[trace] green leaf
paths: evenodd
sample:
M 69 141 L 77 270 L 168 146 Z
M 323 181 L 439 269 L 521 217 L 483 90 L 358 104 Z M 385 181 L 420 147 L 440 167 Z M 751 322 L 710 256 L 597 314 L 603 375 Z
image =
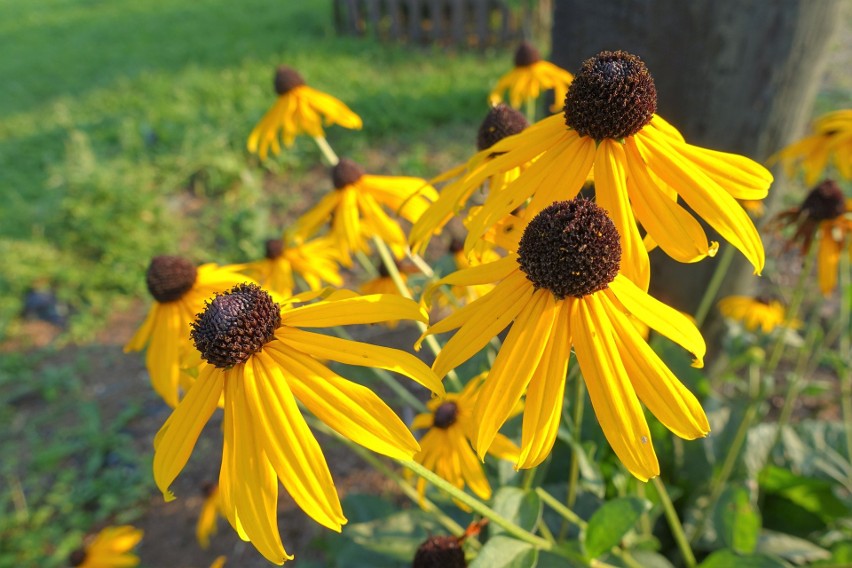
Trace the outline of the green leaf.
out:
M 849 508 L 835 495 L 832 484 L 828 481 L 797 475 L 785 469 L 770 465 L 762 471 L 758 481 L 762 490 L 769 494 L 775 494 L 782 497 L 827 522 L 840 518 L 849 514 Z
M 470 564 L 469 568 L 535 568 L 538 557 L 538 551 L 532 545 L 507 536 L 499 535 L 489 539 L 480 551 L 476 558 Z
M 584 543 L 587 558 L 595 558 L 610 550 L 613 546 L 617 545 L 626 534 L 649 508 L 649 503 L 642 499 L 632 497 L 617 499 L 607 502 L 594 513 L 590 519 L 586 528 Z
M 701 563 L 697 568 L 790 568 L 787 564 L 782 561 L 768 556 L 756 554 L 740 555 L 730 550 L 718 550 L 712 554 Z
M 493 499 L 492 507 L 497 512 L 525 530 L 532 531 L 536 528 L 542 513 L 542 504 L 540 499 L 534 491 L 526 491 L 516 487 L 503 487 L 498 490 Z M 506 533 L 504 529 L 493 523 L 490 525 L 491 535 Z
M 740 553 L 753 553 L 757 545 L 761 526 L 761 519 L 758 511 L 751 505 L 749 492 L 745 488 L 737 486 L 730 486 L 722 494 L 715 508 L 714 517 L 717 534 L 724 545 Z
M 797 565 L 807 565 L 820 560 L 827 560 L 833 556 L 830 552 L 808 540 L 790 535 L 763 529 L 755 552 L 773 555 L 789 561 Z

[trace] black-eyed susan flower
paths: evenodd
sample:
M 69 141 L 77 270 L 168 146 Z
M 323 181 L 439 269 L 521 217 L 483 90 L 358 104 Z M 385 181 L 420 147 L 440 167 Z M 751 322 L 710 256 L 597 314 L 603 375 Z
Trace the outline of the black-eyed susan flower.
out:
M 467 564 L 462 546 L 463 539 L 449 535 L 431 536 L 418 547 L 412 563 L 412 568 L 466 568 Z
M 504 92 L 508 90 L 509 96 L 509 104 L 516 109 L 521 107 L 526 101 L 537 99 L 542 91 L 553 89 L 555 102 L 551 108 L 552 112 L 558 112 L 561 107 L 569 85 L 573 78 L 569 72 L 547 61 L 542 60 L 538 50 L 527 41 L 522 41 L 516 51 L 514 57 L 514 68 L 500 79 L 490 94 L 489 99 L 492 105 L 496 105 L 502 101 Z
M 488 500 L 491 496 L 491 489 L 482 467 L 469 443 L 475 427 L 473 411 L 484 374 L 471 379 L 460 393 L 448 393 L 443 397 L 433 399 L 427 403 L 428 412 L 417 415 L 412 424 L 412 429 L 427 429 L 420 442 L 421 450 L 413 459 L 460 489 L 466 486 L 481 499 Z M 514 461 L 519 457 L 520 449 L 508 438 L 498 432 L 487 452 L 499 458 Z M 417 489 L 421 497 L 425 494 L 426 480 L 421 477 L 417 483 Z M 521 406 L 517 405 L 516 412 L 520 412 Z
M 764 334 L 770 333 L 776 328 L 784 325 L 786 321 L 785 308 L 780 301 L 760 296 L 756 297 L 735 295 L 724 298 L 718 302 L 719 310 L 724 317 L 742 323 L 748 331 L 756 331 L 759 327 Z M 798 327 L 798 322 L 793 322 L 793 327 Z
M 820 290 L 826 296 L 831 294 L 836 287 L 840 255 L 847 249 L 847 253 L 852 253 L 852 199 L 846 199 L 838 184 L 832 180 L 825 180 L 810 191 L 800 205 L 780 213 L 772 224 L 796 226 L 796 230 L 789 242 L 791 244 L 800 243 L 803 256 L 809 251 L 814 238 L 818 238 L 817 247 L 817 268 Z
M 69 557 L 69 564 L 74 567 L 81 568 L 129 568 L 139 565 L 140 559 L 132 552 L 143 536 L 143 531 L 128 525 L 110 526 L 103 529 L 85 546 L 71 553 Z
M 330 169 L 334 190 L 322 198 L 319 203 L 297 220 L 287 233 L 294 239 L 306 239 L 315 234 L 327 223 L 331 223 L 330 235 L 341 251 L 341 262 L 348 266 L 352 265 L 351 254 L 357 251 L 369 251 L 368 238 L 378 235 L 391 248 L 398 259 L 405 255 L 406 241 L 404 233 L 398 222 L 389 215 L 385 208 L 392 214 L 413 223 L 420 217 L 432 201 L 437 198 L 437 192 L 426 180 L 414 177 L 368 175 L 360 164 L 345 158 Z
M 216 534 L 217 530 L 217 520 L 219 516 L 225 516 L 217 482 L 206 482 L 202 488 L 204 499 L 196 526 L 196 537 L 199 544 L 203 549 L 208 549 L 210 542 L 210 537 Z
M 446 284 L 499 282 L 491 292 L 427 329 L 426 334 L 457 330 L 432 365 L 439 377 L 480 351 L 493 336 L 513 324 L 480 391 L 473 415 L 473 446 L 482 458 L 526 389 L 519 468 L 531 467 L 543 461 L 553 446 L 560 421 L 569 356 L 573 345 L 598 421 L 614 452 L 633 475 L 644 481 L 659 474 L 659 467 L 640 401 L 673 433 L 688 440 L 703 437 L 710 431 L 706 416 L 694 395 L 685 388 L 639 334 L 629 316 L 637 319 L 692 352 L 695 366 L 702 366 L 706 346 L 697 328 L 682 314 L 649 296 L 620 272 L 621 250 L 618 231 L 606 212 L 589 200 L 577 199 L 550 204 L 534 217 L 525 228 L 517 250 L 501 260 L 449 275 L 438 282 Z
M 284 296 L 291 296 L 297 286 L 293 274 L 298 274 L 311 290 L 320 290 L 324 285 L 343 286 L 343 280 L 339 272 L 339 251 L 330 239 L 322 238 L 302 243 L 294 243 L 288 246 L 281 238 L 266 240 L 264 258 L 241 266 L 241 270 L 251 277 L 263 287 Z
M 192 325 L 191 337 L 203 360 L 196 382 L 156 435 L 153 467 L 155 481 L 167 500 L 173 499 L 169 487 L 185 465 L 203 427 L 222 398 L 224 410 L 224 438 L 222 462 L 218 482 L 224 513 L 241 538 L 251 542 L 269 561 L 279 564 L 293 557 L 285 552 L 278 532 L 276 517 L 279 479 L 295 502 L 316 522 L 337 532 L 346 521 L 325 459 L 297 404 L 297 400 L 332 429 L 373 451 L 399 459 L 410 459 L 420 448 L 410 432 L 388 406 L 369 389 L 347 381 L 329 369 L 322 361 L 331 360 L 353 365 L 378 367 L 403 374 L 441 395 L 445 389 L 432 371 L 413 355 L 392 349 L 332 337 L 302 329 L 378 322 L 390 319 L 427 319 L 415 302 L 396 296 L 361 296 L 342 290 L 313 303 L 294 307 L 293 303 L 319 296 L 315 291 L 276 302 L 270 294 L 254 284 L 242 284 L 214 297 Z
M 786 176 L 793 177 L 799 168 L 805 173 L 805 183 L 809 186 L 816 184 L 831 160 L 840 176 L 846 179 L 852 179 L 852 109 L 845 109 L 828 113 L 818 118 L 812 125 L 812 134 L 786 147 L 771 157 L 770 162 L 780 161 L 784 167 Z
M 323 121 L 327 127 L 334 124 L 351 129 L 362 129 L 362 119 L 335 97 L 309 87 L 297 71 L 287 66 L 279 66 L 276 71 L 274 85 L 278 97 L 275 103 L 255 127 L 249 136 L 247 146 L 250 153 L 258 153 L 261 159 L 266 159 L 269 149 L 275 154 L 280 153 L 279 133 L 286 147 L 290 147 L 297 135 L 304 133 L 316 138 L 324 136 Z
M 440 191 L 438 197 L 417 220 L 412 227 L 408 237 L 413 251 L 423 254 L 432 236 L 439 233 L 454 215 L 464 208 L 466 204 L 478 187 L 463 182 L 472 171 L 470 162 L 456 167 L 432 180 L 433 183 L 449 182 Z M 477 142 L 477 151 L 485 151 L 504 138 L 520 132 L 529 125 L 527 120 L 520 112 L 503 104 L 498 104 L 489 110 L 478 131 Z M 519 175 L 521 168 L 514 168 L 483 181 L 482 187 L 500 189 Z
M 622 51 L 602 52 L 585 62 L 569 88 L 562 114 L 543 119 L 517 135 L 508 137 L 475 158 L 484 164 L 464 181 L 475 187 L 488 177 L 532 161 L 516 180 L 502 190 L 490 193 L 479 215 L 470 224 L 466 249 L 504 215 L 532 198 L 527 208 L 532 216 L 555 201 L 575 197 L 594 167 L 595 201 L 609 213 L 619 231 L 623 253 L 621 272 L 646 291 L 650 274 L 647 249 L 637 227 L 637 221 L 667 255 L 681 262 L 694 262 L 714 254 L 717 249 L 693 215 L 678 203 L 679 198 L 745 256 L 759 273 L 764 263 L 764 251 L 757 229 L 736 199 L 764 199 L 773 176 L 764 167 L 745 157 L 701 148 L 686 143 L 678 131 L 656 114 L 656 85 L 640 58 Z
M 187 259 L 176 256 L 157 256 L 152 259 L 146 273 L 146 285 L 154 301 L 144 322 L 124 348 L 125 352 L 146 350 L 145 362 L 155 391 L 172 407 L 177 406 L 181 388 L 181 369 L 198 362 L 189 337 L 190 324 L 203 307 L 205 301 L 216 293 L 246 280 L 246 276 L 237 272 L 234 267 L 205 264 L 197 267 Z

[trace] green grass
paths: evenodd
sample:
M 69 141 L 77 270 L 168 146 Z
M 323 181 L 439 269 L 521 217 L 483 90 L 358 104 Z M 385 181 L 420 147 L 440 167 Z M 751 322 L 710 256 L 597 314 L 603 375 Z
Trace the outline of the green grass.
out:
M 327 135 L 337 151 L 366 163 L 376 173 L 432 176 L 473 150 L 475 130 L 485 111 L 487 90 L 511 61 L 507 51 L 487 54 L 393 45 L 334 35 L 330 2 L 286 3 L 251 0 L 236 5 L 222 0 L 185 1 L 159 0 L 137 4 L 71 0 L 0 1 L 0 36 L 15 56 L 0 58 L 0 175 L 6 201 L 0 213 L 0 295 L 0 335 L 20 311 L 22 295 L 30 288 L 53 288 L 72 309 L 75 332 L 91 332 L 120 298 L 142 294 L 142 273 L 152 255 L 168 252 L 187 254 L 198 260 L 233 261 L 259 254 L 261 240 L 280 232 L 274 221 L 294 216 L 291 206 L 302 201 L 304 172 L 319 165 L 320 155 L 308 140 L 298 140 L 295 149 L 262 166 L 243 149 L 248 132 L 273 100 L 272 75 L 275 66 L 283 62 L 299 69 L 311 85 L 340 97 L 364 118 L 365 128 L 359 133 L 332 128 Z M 326 187 L 308 187 L 315 193 Z

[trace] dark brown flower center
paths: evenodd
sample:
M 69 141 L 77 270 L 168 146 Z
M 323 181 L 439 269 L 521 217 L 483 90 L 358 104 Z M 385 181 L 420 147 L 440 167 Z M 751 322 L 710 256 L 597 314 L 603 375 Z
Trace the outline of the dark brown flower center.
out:
M 762 294 L 755 297 L 754 300 L 758 303 L 769 306 L 772 301 L 773 301 L 771 297 L 767 295 L 762 295 Z
M 541 60 L 540 53 L 533 45 L 526 41 L 522 41 L 516 51 L 514 57 L 514 63 L 515 67 L 520 67 L 529 66 Z
M 80 548 L 75 550 L 70 553 L 68 558 L 68 562 L 71 567 L 76 567 L 82 565 L 86 558 L 86 551 L 82 548 Z
M 477 143 L 478 150 L 484 150 L 489 148 L 504 138 L 508 136 L 516 134 L 522 131 L 528 126 L 528 122 L 522 113 L 502 103 L 493 107 L 481 124 L 478 132 Z
M 412 564 L 412 568 L 464 568 L 468 565 L 465 560 L 465 556 L 458 538 L 451 536 L 432 536 L 420 545 L 417 550 Z
M 152 258 L 146 273 L 146 282 L 148 290 L 155 300 L 161 303 L 176 301 L 192 288 L 197 278 L 197 269 L 191 262 L 181 257 L 164 255 Z
M 205 499 L 209 498 L 218 488 L 218 482 L 214 481 L 207 480 L 202 483 L 201 488 L 201 492 Z
M 333 166 L 331 170 L 332 181 L 336 189 L 341 189 L 349 185 L 356 183 L 366 172 L 362 166 L 353 160 L 346 158 L 341 158 L 337 165 Z
M 275 91 L 279 95 L 285 94 L 295 88 L 306 84 L 301 75 L 295 70 L 287 66 L 281 65 L 276 70 L 274 82 Z
M 457 237 L 453 237 L 450 242 L 448 246 L 448 252 L 451 254 L 456 254 L 460 252 L 464 249 L 464 240 Z
M 446 429 L 455 424 L 458 418 L 458 405 L 452 401 L 447 401 L 438 406 L 433 415 L 433 426 L 440 429 Z
M 657 98 L 655 84 L 645 65 L 639 57 L 623 51 L 610 52 L 604 51 L 584 62 L 581 69 L 569 87 L 564 106 L 565 124 L 584 136 L 589 136 L 598 141 L 608 138 L 618 140 L 635 134 L 650 121 L 657 108 Z
M 834 219 L 845 213 L 845 198 L 841 189 L 837 183 L 833 180 L 825 180 L 810 191 L 800 206 L 800 210 L 813 220 L 822 221 Z
M 606 288 L 619 272 L 621 258 L 620 237 L 615 226 L 604 210 L 591 201 L 578 198 L 573 200 L 557 202 L 546 208 L 533 218 L 524 231 L 518 249 L 520 268 L 537 289 L 544 288 L 550 290 L 556 298 L 563 299 L 568 296 L 582 297 Z
M 282 239 L 268 239 L 265 243 L 265 257 L 270 260 L 273 260 L 281 257 L 284 251 L 284 244 Z
M 225 369 L 245 362 L 254 354 L 260 351 L 264 345 L 273 339 L 275 330 L 281 325 L 280 307 L 272 299 L 270 295 L 255 284 L 240 284 L 207 302 L 204 311 L 200 313 L 192 324 L 191 337 L 202 358 L 216 367 Z

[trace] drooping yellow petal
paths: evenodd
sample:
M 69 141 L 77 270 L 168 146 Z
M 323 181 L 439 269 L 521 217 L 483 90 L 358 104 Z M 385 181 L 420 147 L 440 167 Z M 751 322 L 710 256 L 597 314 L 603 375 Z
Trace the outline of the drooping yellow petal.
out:
M 271 350 L 270 356 L 284 365 L 291 374 L 290 386 L 293 393 L 314 415 L 340 434 L 373 451 L 400 460 L 410 459 L 420 448 L 414 437 L 392 410 L 373 391 L 342 378 L 317 361 L 303 354 L 289 350 Z
M 211 365 L 205 365 L 201 370 L 196 383 L 174 410 L 164 426 L 165 431 L 159 439 L 154 455 L 153 468 L 155 482 L 167 501 L 172 500 L 174 497 L 169 488 L 188 460 L 201 431 L 217 406 L 224 386 L 224 376 L 222 372 Z
M 517 468 L 522 469 L 536 466 L 549 455 L 555 441 L 561 420 L 567 369 L 571 350 L 570 313 L 577 308 L 573 298 L 567 298 L 558 302 L 551 335 L 547 342 L 546 348 L 530 381 L 524 405 L 521 452 L 517 460 Z
M 402 374 L 435 393 L 441 395 L 445 393 L 443 385 L 432 369 L 412 354 L 396 349 L 309 332 L 283 325 L 276 332 L 276 336 L 283 344 L 303 353 L 322 359 L 327 359 L 351 365 L 381 368 Z
M 692 321 L 683 314 L 667 305 L 657 300 L 641 290 L 630 281 L 619 274 L 609 285 L 609 289 L 628 312 L 662 335 L 670 339 L 692 353 L 695 358 L 693 367 L 702 367 L 704 355 L 706 354 L 706 345 L 700 332 Z
M 840 246 L 834 239 L 830 223 L 825 223 L 820 231 L 821 237 L 818 243 L 817 263 L 817 267 L 819 286 L 821 291 L 824 296 L 828 296 L 833 292 L 837 285 L 839 260 L 841 251 Z
M 706 436 L 710 430 L 709 422 L 698 400 L 677 378 L 640 335 L 632 324 L 619 309 L 612 305 L 607 295 L 600 295 L 601 303 L 614 327 L 613 337 L 630 381 L 639 398 L 665 427 L 680 437 L 686 439 L 694 439 Z
M 508 418 L 520 399 L 540 361 L 552 332 L 555 318 L 559 312 L 558 305 L 551 292 L 543 289 L 535 292 L 526 308 L 518 314 L 494 362 L 491 370 L 480 390 L 474 412 L 474 433 L 473 444 L 479 457 L 483 458 L 500 428 Z
M 254 388 L 247 388 L 247 393 L 267 433 L 263 438 L 263 447 L 281 482 L 298 505 L 312 518 L 321 525 L 339 532 L 346 520 L 341 509 L 338 496 L 325 459 L 318 443 L 302 417 L 281 367 L 270 359 L 266 349 L 254 356 Z
M 614 341 L 611 324 L 607 319 L 597 294 L 591 294 L 577 301 L 577 309 L 571 322 L 571 329 L 577 357 L 597 419 L 611 447 L 629 472 L 644 482 L 659 475 L 659 466 L 653 446 L 649 429 L 637 397 L 630 382 Z
M 504 278 L 518 268 L 518 255 L 511 254 L 497 261 L 478 265 L 456 271 L 442 278 L 426 287 L 422 295 L 421 301 L 427 306 L 431 306 L 433 293 L 443 285 L 455 286 L 470 286 L 496 282 Z
M 428 314 L 416 302 L 398 295 L 376 295 L 358 296 L 336 300 L 319 301 L 314 303 L 282 311 L 282 324 L 294 327 L 331 327 L 340 325 L 365 324 L 402 319 L 428 322 Z

